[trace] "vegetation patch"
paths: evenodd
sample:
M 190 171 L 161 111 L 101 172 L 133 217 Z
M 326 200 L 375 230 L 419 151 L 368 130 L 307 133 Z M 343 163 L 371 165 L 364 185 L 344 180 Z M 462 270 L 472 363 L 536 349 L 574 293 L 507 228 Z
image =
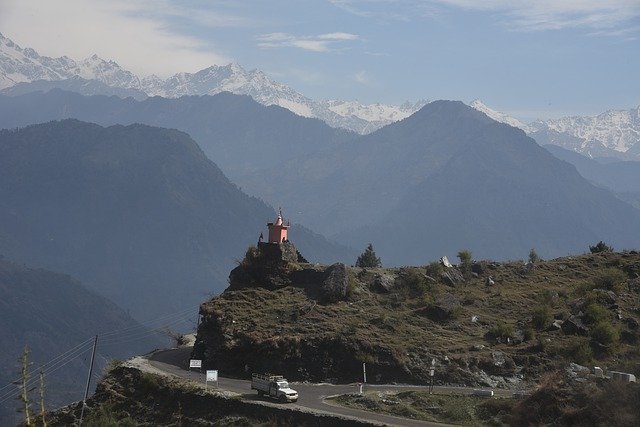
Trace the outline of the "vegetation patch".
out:
M 443 394 L 432 394 L 422 391 L 406 391 L 398 393 L 372 392 L 363 395 L 349 394 L 332 398 L 331 401 L 344 406 L 413 419 L 454 424 L 479 426 L 484 425 L 508 425 L 512 408 L 517 402 L 513 400 L 501 398 L 485 398 L 470 396 Z

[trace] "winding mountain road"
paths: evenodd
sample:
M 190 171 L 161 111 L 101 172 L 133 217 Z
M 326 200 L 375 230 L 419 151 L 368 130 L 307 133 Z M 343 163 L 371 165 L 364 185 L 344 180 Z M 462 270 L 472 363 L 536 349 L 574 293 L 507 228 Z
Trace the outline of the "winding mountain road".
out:
M 356 392 L 355 384 L 345 385 L 298 383 L 291 383 L 293 388 L 299 392 L 299 400 L 294 404 L 287 404 L 295 407 L 316 412 L 363 420 L 376 424 L 406 426 L 445 426 L 446 424 L 415 420 L 344 407 L 329 403 L 325 400 L 328 396 Z M 158 351 L 148 356 L 148 361 L 151 366 L 160 371 L 202 384 L 205 382 L 205 374 L 197 371 L 187 369 L 191 350 L 190 346 L 176 349 Z M 218 389 L 239 393 L 246 400 L 266 404 L 281 405 L 267 398 L 262 398 L 250 389 L 250 381 L 223 377 L 219 377 Z M 366 385 L 367 390 L 385 391 L 410 390 L 426 390 L 427 386 L 389 385 Z M 474 389 L 455 387 L 434 387 L 434 391 L 461 394 L 471 394 Z M 499 395 L 508 396 L 511 392 L 504 390 L 495 392 Z

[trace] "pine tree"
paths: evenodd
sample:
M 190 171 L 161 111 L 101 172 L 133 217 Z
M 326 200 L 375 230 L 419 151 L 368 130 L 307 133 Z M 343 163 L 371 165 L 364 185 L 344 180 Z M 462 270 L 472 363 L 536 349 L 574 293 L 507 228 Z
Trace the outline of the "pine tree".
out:
M 539 262 L 540 260 L 540 258 L 536 251 L 532 248 L 529 253 L 529 262 L 533 264 L 535 264 Z
M 613 248 L 602 241 L 599 241 L 596 245 L 592 246 L 589 246 L 591 254 L 592 253 L 614 252 L 613 251 L 615 250 Z
M 366 249 L 357 259 L 356 263 L 356 267 L 369 268 L 374 268 L 382 266 L 381 259 L 377 257 L 375 252 L 371 243 L 369 243 Z

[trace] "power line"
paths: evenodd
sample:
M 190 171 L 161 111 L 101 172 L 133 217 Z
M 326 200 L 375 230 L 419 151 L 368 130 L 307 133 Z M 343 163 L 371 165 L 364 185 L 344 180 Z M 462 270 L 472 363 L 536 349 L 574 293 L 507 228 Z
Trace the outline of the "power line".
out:
M 81 346 L 89 344 L 91 337 L 72 348 L 60 354 L 46 363 L 40 366 L 36 370 L 32 370 L 31 373 L 35 371 L 45 370 L 49 365 L 55 362 L 59 359 L 63 357 L 72 352 Z M 21 379 L 19 378 L 6 385 L 0 388 L 0 392 L 6 388 L 10 386 L 15 382 Z
M 61 360 L 57 362 L 51 366 L 47 369 L 43 371 L 43 375 L 48 375 L 58 370 L 88 351 L 92 347 L 90 346 L 80 350 L 77 354 L 73 355 L 69 355 L 66 360 Z M 8 400 L 13 396 L 14 391 L 9 391 L 11 392 L 6 393 L 0 397 L 0 404 Z M 28 387 L 32 385 L 39 379 L 33 376 L 27 383 Z
M 140 340 L 145 337 L 161 333 L 161 331 L 151 329 L 151 325 L 158 322 L 169 322 L 159 326 L 167 327 L 181 323 L 191 325 L 194 321 L 185 317 L 189 312 L 193 312 L 194 307 L 189 307 L 181 310 L 141 322 L 137 325 L 129 327 L 108 331 L 99 336 L 107 338 L 102 343 L 106 346 L 126 343 Z M 91 348 L 90 343 L 95 337 L 90 337 L 70 349 L 62 353 L 30 372 L 41 371 L 45 374 L 50 374 L 65 366 Z M 6 401 L 15 391 L 11 391 L 2 395 L 3 390 L 13 386 L 15 382 L 21 380 L 19 378 L 0 388 L 0 403 Z M 35 381 L 35 376 L 31 381 Z

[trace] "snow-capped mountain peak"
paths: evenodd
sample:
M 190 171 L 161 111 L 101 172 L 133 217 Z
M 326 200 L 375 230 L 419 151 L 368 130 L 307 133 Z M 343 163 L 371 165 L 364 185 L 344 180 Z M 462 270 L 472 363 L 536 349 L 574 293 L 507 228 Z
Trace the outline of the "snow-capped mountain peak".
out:
M 474 99 L 469 105 L 473 108 L 485 114 L 492 119 L 499 122 L 528 131 L 528 126 L 522 123 L 521 121 L 506 114 L 492 109 L 485 104 L 479 99 Z
M 581 141 L 578 151 L 587 152 L 594 146 L 601 145 L 616 152 L 625 153 L 640 143 L 640 106 L 629 110 L 610 110 L 595 116 L 575 116 L 546 120 L 537 120 L 531 124 L 532 131 L 537 132 L 549 131 L 569 136 L 576 140 Z M 577 149 L 573 145 L 570 149 Z M 635 154 L 640 154 L 637 150 Z M 564 146 L 566 144 L 557 144 Z
M 194 73 L 178 73 L 166 79 L 153 75 L 141 78 L 121 67 L 115 61 L 106 61 L 95 54 L 81 61 L 75 61 L 67 57 L 53 58 L 41 56 L 34 50 L 29 48 L 23 49 L 0 33 L 0 90 L 20 84 L 36 83 L 40 81 L 67 82 L 63 87 L 79 87 L 68 82 L 72 80 L 94 81 L 100 83 L 91 85 L 82 83 L 83 88 L 92 87 L 93 94 L 105 87 L 130 90 L 139 93 L 145 93 L 149 96 L 178 97 L 185 95 L 212 95 L 225 91 L 250 96 L 263 105 L 278 105 L 304 117 L 319 118 L 331 126 L 348 129 L 360 133 L 369 133 L 385 125 L 409 116 L 427 103 L 424 99 L 413 103 L 407 102 L 399 106 L 379 104 L 363 104 L 356 101 L 327 101 L 317 102 L 305 96 L 286 85 L 273 81 L 264 72 L 255 69 L 247 72 L 240 64 L 214 65 Z

